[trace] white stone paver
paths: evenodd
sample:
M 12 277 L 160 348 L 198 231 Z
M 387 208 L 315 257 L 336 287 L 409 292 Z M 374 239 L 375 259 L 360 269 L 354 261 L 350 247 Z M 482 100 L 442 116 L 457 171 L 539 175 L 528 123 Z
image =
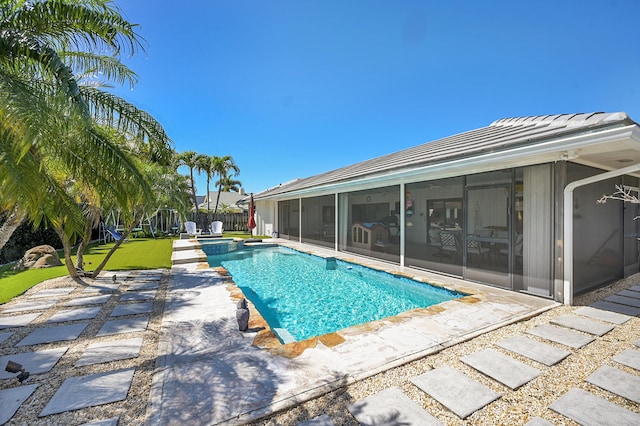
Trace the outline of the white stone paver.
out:
M 132 291 L 125 293 L 121 296 L 119 300 L 123 302 L 128 301 L 135 301 L 150 300 L 155 298 L 157 291 L 151 290 L 149 291 Z
M 71 309 L 64 309 L 59 311 L 48 319 L 47 322 L 59 322 L 81 320 L 92 319 L 96 317 L 102 308 L 102 306 L 90 306 L 88 307 L 79 308 Z
M 0 366 L 2 367 L 2 371 L 0 371 L 0 380 L 16 377 L 16 373 L 10 373 L 6 371 L 5 367 L 10 360 L 22 365 L 24 369 L 32 375 L 44 373 L 50 371 L 59 360 L 67 351 L 69 347 L 59 347 L 61 348 L 46 349 L 33 352 L 29 352 L 7 355 L 0 357 Z
M 28 296 L 29 299 L 48 297 L 57 296 L 63 296 L 68 294 L 75 290 L 78 287 L 58 287 L 60 288 L 55 288 L 40 290 Z
M 603 365 L 586 379 L 587 382 L 640 404 L 640 377 L 607 365 Z
M 72 300 L 65 303 L 64 306 L 79 306 L 88 305 L 103 304 L 107 302 L 112 296 L 111 294 L 106 294 L 102 295 L 94 296 L 78 298 Z
M 153 309 L 153 302 L 144 302 L 146 303 L 141 303 L 121 304 L 116 306 L 110 316 L 113 317 L 119 316 L 132 315 L 146 313 L 150 313 Z
M 0 344 L 1 344 L 6 340 L 11 337 L 14 333 L 12 332 L 0 332 Z
M 26 399 L 29 398 L 39 385 L 37 384 L 31 384 L 0 390 L 0 425 L 8 422 Z
M 595 340 L 594 338 L 578 332 L 548 324 L 542 324 L 527 330 L 527 333 L 561 344 L 577 349 L 578 349 L 590 343 Z
M 501 397 L 501 394 L 496 392 L 455 369 L 448 366 L 442 366 L 428 372 L 412 379 L 411 382 L 442 404 L 459 417 L 463 419 L 497 399 Z
M 584 306 L 576 309 L 572 313 L 592 318 L 601 320 L 615 324 L 620 325 L 630 320 L 631 317 L 623 314 L 618 313 L 600 309 L 588 306 Z
M 123 371 L 108 372 L 68 378 L 63 383 L 48 403 L 40 414 L 39 417 L 68 411 L 120 401 L 126 398 L 133 376 L 135 369 L 121 370 Z
M 613 357 L 612 359 L 617 362 L 624 365 L 637 370 L 640 370 L 640 352 L 636 350 L 631 349 L 627 349 Z
M 146 329 L 149 319 L 148 317 L 142 317 L 138 318 L 134 318 L 106 321 L 96 336 L 98 337 L 118 334 L 144 331 Z
M 119 289 L 121 285 L 120 283 L 95 283 L 83 289 L 83 293 L 112 293 Z
M 612 330 L 616 326 L 609 324 L 605 324 L 601 322 L 588 319 L 576 315 L 568 314 L 554 318 L 549 323 L 572 329 L 599 336 L 602 336 Z
M 640 308 L 640 299 L 629 297 L 622 296 L 618 294 L 614 295 L 604 298 L 605 301 L 630 306 L 637 308 Z
M 87 326 L 87 321 L 82 323 L 56 326 L 44 328 L 37 328 L 20 341 L 16 346 L 23 346 L 46 343 L 61 341 L 73 340 L 77 338 Z
M 558 348 L 539 341 L 528 338 L 524 336 L 516 335 L 503 340 L 497 343 L 498 346 L 541 363 L 548 366 L 554 365 L 571 355 L 570 351 Z
M 42 314 L 40 313 L 28 313 L 30 314 L 12 315 L 0 316 L 0 329 L 19 327 L 24 326 L 30 324 L 34 320 Z
M 36 310 L 40 310 L 47 309 L 51 307 L 57 303 L 61 299 L 57 298 L 46 298 L 44 299 L 39 299 L 25 300 L 8 307 L 4 307 L 0 309 L 0 314 L 4 314 Z
M 575 388 L 568 392 L 559 399 L 552 403 L 549 408 L 585 426 L 607 426 L 640 425 L 640 415 L 581 389 Z
M 348 410 L 358 421 L 363 426 L 387 425 L 420 426 L 437 426 L 443 424 L 426 411 L 419 405 L 406 395 L 397 387 L 392 387 L 366 398 L 356 402 L 348 406 Z
M 89 423 L 85 423 L 79 426 L 118 426 L 119 419 L 119 415 L 111 418 L 102 420 L 94 421 Z
M 129 285 L 127 290 L 130 291 L 157 290 L 159 286 L 159 281 L 150 281 L 134 282 Z
M 493 349 L 487 349 L 473 353 L 461 358 L 461 361 L 497 381 L 507 386 L 512 389 L 518 388 L 539 376 L 542 373 L 536 369 Z
M 139 336 L 138 338 L 100 342 L 89 345 L 78 361 L 75 364 L 75 366 L 80 366 L 126 359 L 137 357 L 139 355 L 143 339 Z
M 592 303 L 590 306 L 594 308 L 615 312 L 621 314 L 632 316 L 636 316 L 640 315 L 640 308 L 630 306 L 603 300 Z

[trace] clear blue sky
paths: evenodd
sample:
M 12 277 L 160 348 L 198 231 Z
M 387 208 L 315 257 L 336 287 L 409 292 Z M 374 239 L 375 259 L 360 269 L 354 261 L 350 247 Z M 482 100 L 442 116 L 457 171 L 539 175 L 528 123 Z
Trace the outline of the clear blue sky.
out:
M 640 122 L 640 0 L 626 0 L 448 1 L 351 0 L 293 1 L 199 0 L 116 0 L 129 22 L 140 24 L 139 32 L 147 42 L 146 53 L 124 61 L 138 73 L 140 81 L 133 91 L 117 89 L 117 93 L 153 115 L 163 124 L 179 152 L 191 150 L 210 155 L 232 155 L 241 170 L 239 178 L 248 192 L 257 192 L 297 177 L 306 177 L 486 125 L 499 118 L 547 114 L 621 110 Z M 205 194 L 206 179 L 197 178 L 198 194 Z

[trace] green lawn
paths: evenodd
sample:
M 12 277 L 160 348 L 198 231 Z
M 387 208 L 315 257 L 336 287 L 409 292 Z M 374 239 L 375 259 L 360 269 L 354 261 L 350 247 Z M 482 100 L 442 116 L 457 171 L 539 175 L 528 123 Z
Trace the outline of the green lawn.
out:
M 172 239 L 168 238 L 151 239 L 139 238 L 124 242 L 110 259 L 104 270 L 131 270 L 144 269 L 171 268 Z M 14 297 L 23 293 L 34 285 L 49 279 L 64 276 L 68 274 L 65 266 L 19 272 L 10 270 L 13 265 L 6 265 L 0 269 L 0 304 L 5 303 Z M 100 263 L 114 243 L 95 245 L 89 248 L 85 254 L 85 271 L 91 271 Z M 75 256 L 72 257 L 75 263 Z

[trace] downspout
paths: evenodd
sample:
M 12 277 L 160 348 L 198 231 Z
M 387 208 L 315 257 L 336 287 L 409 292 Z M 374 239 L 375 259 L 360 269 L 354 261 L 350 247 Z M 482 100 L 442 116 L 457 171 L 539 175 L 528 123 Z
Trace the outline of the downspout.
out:
M 573 305 L 573 193 L 576 188 L 593 183 L 620 176 L 640 171 L 640 164 L 630 166 L 596 175 L 572 182 L 566 185 L 563 195 L 564 215 L 563 221 L 564 227 L 563 263 L 564 267 L 563 304 L 568 305 Z
M 400 183 L 400 211 L 399 213 L 400 217 L 400 221 L 399 225 L 400 229 L 399 241 L 400 245 L 400 267 L 405 267 L 405 251 L 406 237 L 405 232 L 406 216 L 405 212 L 406 206 L 405 183 Z

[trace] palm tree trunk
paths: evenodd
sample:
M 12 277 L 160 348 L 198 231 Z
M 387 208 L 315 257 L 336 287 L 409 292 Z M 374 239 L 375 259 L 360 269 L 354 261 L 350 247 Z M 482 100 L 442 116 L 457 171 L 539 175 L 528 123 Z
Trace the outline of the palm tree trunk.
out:
M 2 249 L 7 242 L 18 227 L 25 221 L 26 215 L 18 206 L 15 206 L 9 214 L 4 222 L 0 228 L 0 249 Z
M 93 272 L 91 275 L 92 278 L 96 278 L 106 265 L 113 254 L 121 245 L 125 239 L 127 239 L 130 234 L 135 222 L 131 223 L 133 224 L 128 225 L 126 229 L 123 232 L 122 236 L 108 252 L 103 260 Z
M 61 226 L 54 226 L 54 229 L 61 241 L 63 246 L 64 256 L 64 262 L 69 274 L 73 279 L 78 278 L 78 274 L 76 269 L 71 258 L 71 245 L 69 240 Z
M 194 207 L 197 214 L 198 208 L 197 199 L 195 185 L 195 181 L 193 175 L 193 168 L 190 168 L 190 173 L 191 185 L 193 199 L 194 205 Z
M 76 260 L 76 269 L 83 271 L 85 270 L 84 265 L 84 259 L 83 257 L 85 249 L 89 245 L 91 237 L 91 233 L 93 228 L 91 222 L 87 220 L 87 224 L 85 228 L 85 232 L 82 239 L 79 244 L 77 249 Z
M 214 212 L 213 217 L 215 221 L 216 217 L 219 201 L 220 195 L 222 188 L 222 183 L 221 183 L 218 188 L 218 190 Z

